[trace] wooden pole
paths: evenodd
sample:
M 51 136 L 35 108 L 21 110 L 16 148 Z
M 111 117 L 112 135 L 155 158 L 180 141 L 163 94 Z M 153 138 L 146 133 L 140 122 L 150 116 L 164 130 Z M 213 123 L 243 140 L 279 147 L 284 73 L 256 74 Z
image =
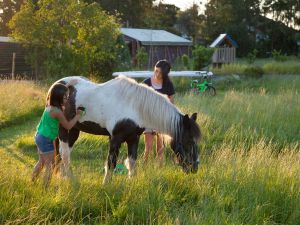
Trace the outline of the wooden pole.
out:
M 12 80 L 16 79 L 15 78 L 15 60 L 16 54 L 17 53 L 13 52 L 12 65 Z

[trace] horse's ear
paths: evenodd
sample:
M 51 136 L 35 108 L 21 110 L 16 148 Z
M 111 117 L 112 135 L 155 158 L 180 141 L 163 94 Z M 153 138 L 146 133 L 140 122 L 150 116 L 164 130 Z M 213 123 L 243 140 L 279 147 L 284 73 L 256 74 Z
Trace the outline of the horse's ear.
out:
M 192 120 L 196 121 L 197 119 L 197 113 L 193 113 L 191 117 Z
M 188 114 L 185 114 L 183 118 L 183 119 L 184 122 L 188 122 L 189 121 L 189 117 Z
M 190 127 L 190 120 L 189 122 L 190 119 L 187 113 L 185 116 L 184 114 L 183 121 L 183 125 L 188 128 Z

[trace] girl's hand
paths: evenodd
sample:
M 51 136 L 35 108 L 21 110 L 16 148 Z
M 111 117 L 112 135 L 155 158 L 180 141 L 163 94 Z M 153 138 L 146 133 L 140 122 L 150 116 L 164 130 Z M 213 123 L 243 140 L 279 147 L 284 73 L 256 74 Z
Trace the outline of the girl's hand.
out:
M 79 115 L 81 118 L 83 116 L 84 112 L 83 110 L 77 109 L 76 111 L 76 115 Z
M 79 114 L 81 118 L 84 114 L 85 116 L 85 109 L 81 104 L 76 110 L 76 114 Z

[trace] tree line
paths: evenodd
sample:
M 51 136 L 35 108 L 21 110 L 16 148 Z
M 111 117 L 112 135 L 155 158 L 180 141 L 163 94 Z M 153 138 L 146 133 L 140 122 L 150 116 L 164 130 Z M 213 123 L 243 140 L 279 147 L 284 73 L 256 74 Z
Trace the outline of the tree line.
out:
M 128 55 L 117 28 L 123 27 L 163 29 L 192 40 L 195 46 L 200 44 L 206 46 L 210 44 L 220 33 L 229 33 L 239 46 L 237 56 L 245 56 L 256 49 L 258 56 L 266 57 L 273 49 L 288 54 L 297 54 L 297 43 L 300 24 L 300 2 L 292 0 L 207 0 L 204 12 L 200 12 L 199 5 L 194 4 L 189 8 L 183 11 L 174 5 L 161 2 L 155 5 L 154 0 L 60 0 L 0 0 L 0 35 L 5 36 L 9 35 L 31 48 L 33 53 L 31 57 L 32 64 L 37 64 L 42 60 L 47 64 L 48 72 L 61 71 L 88 71 L 92 74 L 104 66 L 109 67 L 122 64 Z M 60 61 L 64 61 L 62 67 Z

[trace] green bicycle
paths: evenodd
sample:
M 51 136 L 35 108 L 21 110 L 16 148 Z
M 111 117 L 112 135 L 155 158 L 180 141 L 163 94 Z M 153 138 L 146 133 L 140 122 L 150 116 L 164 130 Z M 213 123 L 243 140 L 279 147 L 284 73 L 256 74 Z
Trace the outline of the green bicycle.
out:
M 216 95 L 216 91 L 215 87 L 213 87 L 211 80 L 212 79 L 207 76 L 208 75 L 204 75 L 201 80 L 197 80 L 197 79 L 191 81 L 191 87 L 194 93 L 197 94 L 203 94 L 211 96 L 215 96 Z

